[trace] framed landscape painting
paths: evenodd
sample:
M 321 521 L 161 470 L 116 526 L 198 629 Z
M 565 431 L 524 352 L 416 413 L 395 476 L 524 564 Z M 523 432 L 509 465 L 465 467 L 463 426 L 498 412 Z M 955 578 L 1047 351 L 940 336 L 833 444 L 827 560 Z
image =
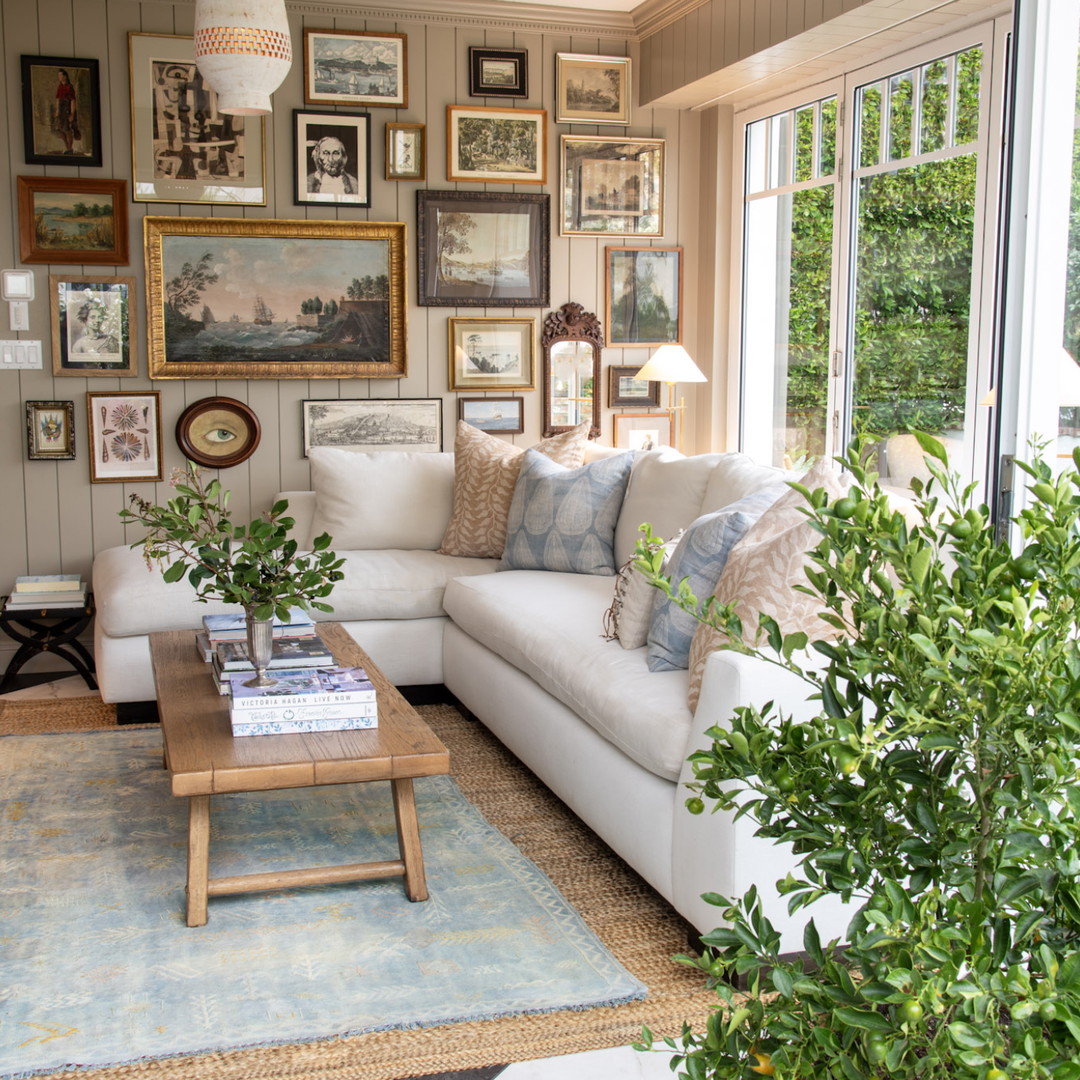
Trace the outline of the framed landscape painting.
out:
M 631 139 L 562 135 L 561 140 L 561 196 L 562 210 L 560 230 L 562 235 L 618 234 L 625 236 L 655 237 L 663 234 L 665 141 L 661 139 Z
M 420 306 L 546 307 L 550 290 L 550 197 L 546 194 L 502 193 L 421 190 L 417 192 L 418 300 Z
M 560 53 L 556 55 L 556 123 L 617 124 L 630 124 L 630 81 L 631 59 L 626 57 Z
M 127 184 L 122 180 L 86 180 L 73 178 L 29 177 L 19 176 L 17 180 L 19 219 L 20 258 L 25 263 L 121 265 L 128 263 Z
M 627 247 L 607 247 L 606 252 L 606 321 L 609 346 L 649 347 L 682 342 L 682 291 L 681 248 Z
M 449 105 L 447 109 L 447 180 L 542 184 L 546 182 L 547 164 L 546 111 L 505 108 L 486 108 Z
M 284 221 L 253 219 L 148 217 L 144 219 L 151 378 L 341 378 L 400 377 L 406 374 L 405 323 L 405 224 L 334 220 Z
M 356 452 L 399 451 L 439 453 L 442 449 L 442 399 L 391 399 L 340 399 L 308 400 L 302 401 L 303 437 L 303 451 L 305 458 L 312 447 L 330 447 Z
M 536 320 L 531 318 L 452 318 L 448 320 L 449 342 L 449 390 L 454 391 L 476 389 L 533 389 L 535 381 Z
M 136 351 L 130 332 L 135 312 L 135 277 L 93 278 L 49 275 L 52 336 L 53 374 L 57 376 L 135 376 L 137 372 Z
M 102 166 L 99 62 L 95 59 L 22 55 L 21 62 L 23 118 L 25 158 L 26 164 L 93 166 Z
M 304 28 L 304 100 L 310 104 L 380 106 L 405 109 L 408 105 L 407 62 L 407 35 L 399 33 L 314 29 Z
M 163 479 L 160 403 L 160 391 L 127 392 L 87 392 L 87 409 L 90 451 L 91 483 L 117 482 L 159 481 Z
M 639 379 L 635 377 L 642 365 L 613 365 L 609 367 L 608 406 L 612 408 L 637 407 L 660 408 L 660 381 Z
M 528 49 L 501 49 L 471 46 L 469 50 L 469 95 L 476 97 L 528 97 Z

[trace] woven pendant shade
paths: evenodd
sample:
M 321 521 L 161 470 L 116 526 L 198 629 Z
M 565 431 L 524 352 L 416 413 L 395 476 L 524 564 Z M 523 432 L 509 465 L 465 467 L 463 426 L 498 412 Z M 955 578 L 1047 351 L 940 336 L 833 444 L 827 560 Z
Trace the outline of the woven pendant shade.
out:
M 263 115 L 271 112 L 270 96 L 283 81 L 291 66 L 292 49 L 284 0 L 196 0 L 194 38 L 195 60 L 202 76 L 218 96 L 218 108 L 222 113 L 237 115 Z

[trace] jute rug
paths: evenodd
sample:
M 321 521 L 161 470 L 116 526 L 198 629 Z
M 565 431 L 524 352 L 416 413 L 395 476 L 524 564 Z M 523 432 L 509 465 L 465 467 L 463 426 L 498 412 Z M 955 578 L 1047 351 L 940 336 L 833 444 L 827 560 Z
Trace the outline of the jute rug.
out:
M 649 988 L 646 1000 L 617 1006 L 371 1033 L 354 1037 L 150 1061 L 118 1067 L 53 1075 L 102 1080 L 148 1075 L 165 1080 L 272 1080 L 278 1078 L 389 1080 L 627 1044 L 637 1039 L 644 1024 L 657 1033 L 677 1033 L 686 1019 L 698 1026 L 716 1001 L 694 973 L 673 963 L 670 957 L 685 948 L 686 926 L 659 897 L 601 843 L 479 725 L 465 720 L 450 706 L 424 706 L 420 711 L 451 750 L 454 776 L 465 795 L 546 874 L 624 967 Z M 0 702 L 0 734 L 99 728 L 114 725 L 112 709 L 89 697 L 65 702 Z

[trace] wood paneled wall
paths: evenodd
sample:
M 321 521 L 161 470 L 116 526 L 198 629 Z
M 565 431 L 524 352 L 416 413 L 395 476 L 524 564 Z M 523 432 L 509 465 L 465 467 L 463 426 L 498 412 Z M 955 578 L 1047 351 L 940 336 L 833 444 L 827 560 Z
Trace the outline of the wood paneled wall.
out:
M 301 400 L 326 397 L 443 397 L 446 449 L 452 449 L 458 395 L 447 392 L 447 318 L 453 315 L 511 314 L 544 318 L 543 309 L 432 309 L 416 305 L 415 192 L 420 185 L 439 190 L 460 187 L 445 181 L 445 105 L 452 103 L 486 104 L 468 97 L 467 49 L 471 44 L 528 48 L 530 95 L 520 106 L 549 109 L 549 183 L 542 189 L 552 194 L 551 306 L 574 300 L 603 318 L 604 251 L 607 246 L 645 241 L 559 237 L 557 226 L 559 133 L 610 135 L 620 129 L 553 124 L 555 53 L 563 51 L 637 56 L 635 43 L 600 31 L 546 30 L 491 29 L 475 16 L 461 23 L 290 12 L 296 62 L 275 99 L 265 130 L 269 200 L 264 208 L 130 203 L 131 265 L 102 269 L 138 278 L 138 379 L 52 377 L 48 273 L 100 272 L 101 267 L 35 266 L 37 297 L 30 308 L 30 331 L 17 335 L 7 330 L 7 311 L 0 312 L 0 338 L 24 337 L 43 341 L 43 371 L 0 371 L 0 589 L 6 592 L 17 574 L 67 572 L 89 576 L 95 551 L 136 540 L 139 534 L 122 526 L 117 516 L 132 490 L 153 501 L 168 498 L 168 484 L 90 484 L 85 399 L 86 391 L 155 389 L 161 392 L 166 476 L 183 461 L 172 432 L 184 407 L 208 395 L 228 395 L 251 404 L 263 426 L 262 443 L 251 460 L 221 473 L 239 518 L 263 509 L 277 490 L 307 488 L 311 477 L 301 444 Z M 148 380 L 141 220 L 144 214 L 265 218 L 333 218 L 406 222 L 408 229 L 408 375 L 398 380 Z M 191 34 L 193 5 L 145 0 L 0 0 L 5 106 L 0 112 L 0 143 L 7 151 L 8 167 L 0 170 L 0 195 L 9 211 L 0 215 L 0 257 L 5 268 L 18 266 L 16 175 L 34 175 L 131 178 L 128 31 Z M 293 202 L 291 109 L 303 105 L 301 45 L 303 25 L 402 32 L 408 35 L 409 109 L 372 109 L 372 206 L 366 210 L 295 206 Z M 100 169 L 28 166 L 24 164 L 19 55 L 96 57 L 101 62 L 104 164 Z M 685 311 L 693 315 L 699 302 L 694 266 L 699 247 L 696 205 L 699 117 L 692 113 L 635 108 L 627 134 L 667 139 L 666 235 L 653 244 L 685 246 Z M 23 402 L 34 399 L 75 400 L 77 460 L 66 462 L 28 461 Z M 383 124 L 389 120 L 425 122 L 429 141 L 426 184 L 383 181 Z M 540 437 L 542 404 L 539 386 L 525 397 L 526 432 L 513 441 L 529 446 Z M 645 362 L 649 349 L 605 349 L 603 356 L 605 407 L 607 366 Z M 611 442 L 612 411 L 604 407 L 602 441 Z M 686 449 L 696 449 L 692 409 L 688 409 Z M 696 320 L 687 318 L 688 347 L 695 352 Z

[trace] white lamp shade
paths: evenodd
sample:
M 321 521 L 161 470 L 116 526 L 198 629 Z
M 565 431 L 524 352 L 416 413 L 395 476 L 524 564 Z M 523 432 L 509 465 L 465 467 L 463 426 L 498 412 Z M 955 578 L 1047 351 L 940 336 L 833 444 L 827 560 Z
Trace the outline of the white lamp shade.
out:
M 679 383 L 706 382 L 707 378 L 700 370 L 683 347 L 679 345 L 662 345 L 636 374 L 635 378 L 643 380 L 660 381 L 670 384 Z
M 282 82 L 290 69 L 292 58 L 291 41 L 284 0 L 196 0 L 194 36 L 194 47 L 196 63 L 202 76 L 218 96 L 218 108 L 222 113 L 236 115 L 263 115 L 271 112 L 270 96 Z

